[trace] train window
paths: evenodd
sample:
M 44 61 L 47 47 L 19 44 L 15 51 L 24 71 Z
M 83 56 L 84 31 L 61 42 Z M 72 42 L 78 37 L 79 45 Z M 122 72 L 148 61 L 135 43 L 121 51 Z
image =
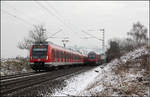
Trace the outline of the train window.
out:
M 67 52 L 67 59 L 69 59 L 69 54 Z
M 65 52 L 63 52 L 63 59 L 65 59 Z
M 63 52 L 61 50 L 61 58 L 63 58 Z
M 71 61 L 72 59 L 72 53 L 70 57 L 71 57 Z
M 52 48 L 52 52 L 50 53 L 52 53 L 52 57 L 54 57 L 54 50 Z
M 63 52 L 63 57 L 65 60 L 65 52 Z
M 72 59 L 74 60 L 74 55 L 72 55 Z
M 72 55 L 72 59 L 74 60 L 74 55 Z
M 56 51 L 54 50 L 53 49 L 54 53 L 54 58 L 56 58 Z
M 69 59 L 69 54 L 67 52 L 67 59 Z
M 72 55 L 72 59 L 74 60 L 74 55 Z
M 57 51 L 55 49 L 55 58 L 57 58 Z
M 57 58 L 57 50 L 55 50 L 55 58 Z
M 70 58 L 70 52 L 69 54 L 69 60 Z
M 59 56 L 58 58 L 61 58 L 61 52 L 60 51 L 58 52 Z
M 59 58 L 59 51 L 57 51 L 57 58 Z
M 67 51 L 66 53 L 66 60 L 67 58 Z
M 58 59 L 59 57 L 59 51 L 56 51 L 56 55 Z
M 64 59 L 66 59 L 66 53 L 64 51 Z
M 63 58 L 63 50 L 61 53 L 61 58 Z
M 69 52 L 69 59 L 71 59 L 70 56 L 71 58 L 71 54 Z
M 68 52 L 67 57 L 69 60 L 69 54 Z
M 60 50 L 60 58 L 62 58 L 62 52 Z
M 59 58 L 61 58 L 61 52 L 59 50 Z
M 61 58 L 61 51 L 59 51 L 59 58 Z
M 57 50 L 55 50 L 55 58 L 57 58 Z

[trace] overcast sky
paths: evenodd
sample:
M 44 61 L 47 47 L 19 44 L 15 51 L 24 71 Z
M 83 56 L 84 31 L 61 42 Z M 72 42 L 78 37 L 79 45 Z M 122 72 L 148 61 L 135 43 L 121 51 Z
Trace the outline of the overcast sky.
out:
M 139 21 L 143 24 L 149 29 L 149 2 L 147 1 L 104 1 L 66 1 L 55 1 L 57 2 L 51 1 L 14 1 L 2 1 L 1 8 L 1 57 L 15 57 L 19 55 L 21 56 L 25 56 L 29 53 L 25 50 L 21 50 L 16 47 L 19 41 L 23 40 L 23 38 L 28 36 L 29 31 L 33 29 L 33 24 L 37 25 L 40 24 L 44 25 L 46 27 L 48 36 L 62 29 L 62 31 L 56 34 L 57 39 L 51 38 L 47 40 L 54 42 L 55 44 L 62 45 L 62 37 L 69 37 L 69 41 L 66 46 L 72 46 L 76 45 L 78 46 L 82 46 L 86 48 L 96 48 L 101 46 L 97 44 L 101 42 L 95 39 L 83 39 L 83 37 L 90 37 L 81 31 L 85 31 L 99 38 L 102 38 L 102 33 L 98 30 L 104 28 L 105 30 L 105 36 L 106 40 L 105 43 L 107 44 L 109 39 L 117 37 L 118 38 L 125 38 L 128 31 L 132 28 L 132 24 Z

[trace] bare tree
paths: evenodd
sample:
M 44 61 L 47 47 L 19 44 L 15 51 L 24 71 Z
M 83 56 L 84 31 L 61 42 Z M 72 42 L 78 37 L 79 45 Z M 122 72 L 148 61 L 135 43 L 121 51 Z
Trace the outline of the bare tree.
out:
M 138 22 L 134 24 L 133 23 L 133 28 L 129 31 L 131 32 L 126 33 L 130 36 L 131 36 L 130 40 L 131 39 L 136 43 L 135 46 L 138 47 L 136 46 L 141 46 L 147 43 L 148 39 L 147 35 L 148 37 L 147 33 L 148 31 L 146 27 L 139 22 Z
M 45 31 L 47 29 L 44 29 L 43 25 L 34 25 L 34 29 L 30 31 L 29 32 L 29 37 L 23 39 L 25 40 L 18 42 L 18 43 L 17 47 L 21 49 L 24 49 L 29 50 L 31 45 L 35 42 L 44 42 L 48 39 L 47 35 Z
M 120 51 L 119 44 L 116 40 L 110 40 L 109 44 L 110 46 L 111 47 L 107 50 L 106 55 L 107 53 L 107 60 L 108 62 L 115 58 L 119 58 L 121 55 Z

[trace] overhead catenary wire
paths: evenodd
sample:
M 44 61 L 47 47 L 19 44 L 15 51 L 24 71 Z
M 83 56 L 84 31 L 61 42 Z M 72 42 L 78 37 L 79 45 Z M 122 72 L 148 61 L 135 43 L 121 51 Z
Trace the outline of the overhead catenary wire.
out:
M 59 12 L 59 11 L 56 10 L 55 7 L 53 7 L 50 3 L 46 3 L 57 15 L 61 17 L 61 19 L 62 17 L 64 21 L 65 20 L 66 21 L 65 17 L 64 19 L 63 17 Z M 104 40 L 100 39 L 97 37 L 93 35 L 88 33 L 89 32 L 81 31 L 82 32 L 87 35 L 91 37 L 86 37 L 86 39 L 91 38 L 92 38 L 102 41 Z M 73 28 L 77 28 L 78 30 L 78 28 L 74 23 L 74 25 L 69 22 L 66 22 L 73 26 L 75 27 Z M 80 39 L 81 39 L 81 38 L 80 37 Z
M 44 3 L 43 6 L 41 3 L 37 2 L 36 2 L 40 7 L 46 10 L 49 14 L 51 17 L 51 15 L 55 16 L 55 17 L 59 22 L 63 24 L 64 28 L 65 27 L 73 33 L 77 33 L 75 32 L 74 31 L 71 27 L 70 29 L 70 26 L 67 25 L 65 21 L 61 18 L 58 17 L 60 16 L 55 15 L 57 14 L 51 11 L 53 10 L 48 9 L 45 5 L 44 7 Z M 62 37 L 64 39 L 67 37 Z M 75 41 L 74 39 L 73 41 Z M 69 34 L 69 33 L 68 32 L 68 34 Z M 69 39 L 69 38 L 68 37 L 68 39 Z
M 100 39 L 93 35 L 86 32 L 87 31 L 82 30 L 82 32 L 90 36 L 92 37 L 90 38 L 95 38 L 95 39 L 103 41 L 103 39 Z
M 3 9 L 1 10 L 6 13 L 6 14 L 11 16 L 25 23 L 25 24 L 34 26 L 35 25 L 31 23 L 20 17 L 9 12 Z M 60 30 L 52 34 L 51 37 L 55 35 L 59 32 L 63 30 L 61 28 Z M 15 8 L 11 6 L 11 8 L 15 9 L 13 10 L 20 11 Z M 20 13 L 22 13 L 21 10 Z
M 37 21 L 35 22 L 40 22 L 41 24 L 41 21 L 35 18 L 33 18 L 33 17 L 26 14 L 22 14 L 24 13 L 18 9 L 17 9 L 13 6 L 9 4 L 9 6 L 17 12 L 19 12 L 19 13 L 24 15 L 22 16 L 25 16 L 31 19 Z
M 61 19 L 62 17 L 65 21 L 67 19 L 63 18 L 63 17 L 51 4 L 47 3 L 49 6 L 50 7 L 56 12 L 54 13 L 57 13 L 60 17 L 61 15 Z M 88 33 L 89 32 L 81 31 L 82 32 L 91 37 L 92 38 L 98 39 L 98 40 L 102 40 L 103 39 L 99 39 L 97 37 L 93 35 Z M 70 24 L 76 28 L 78 28 L 76 25 Z M 69 21 L 68 23 L 70 23 Z
M 72 31 L 72 28 L 69 27 L 71 25 L 73 26 L 73 24 L 70 24 L 69 26 L 66 24 L 66 22 L 63 21 L 66 21 L 66 19 L 65 18 L 63 18 L 63 16 L 53 6 L 51 6 L 50 3 L 49 6 L 51 8 L 51 10 L 44 6 L 44 5 L 41 4 L 42 3 L 36 2 L 39 6 L 46 10 L 49 14 L 55 16 L 57 18 L 57 20 L 59 20 L 65 27 L 69 28 L 71 30 L 71 32 L 73 32 L 74 33 L 74 31 Z M 90 34 L 88 32 L 85 32 L 85 31 L 80 31 L 83 32 L 85 34 L 91 37 L 97 39 L 97 40 L 103 40 L 98 38 L 95 36 L 94 35 Z M 74 26 L 75 28 L 79 28 Z M 67 23 L 70 23 L 70 22 L 67 22 Z M 48 2 L 47 5 L 48 5 Z M 53 10 L 53 12 L 52 11 Z M 59 17 L 59 16 L 61 16 Z M 60 17 L 62 17 L 60 18 Z M 63 18 L 63 19 L 62 19 Z M 76 34 L 76 33 L 75 34 Z
M 60 29 L 60 30 L 54 33 L 50 36 L 47 38 L 55 38 L 52 36 L 54 36 L 58 33 L 62 31 L 62 29 Z
M 50 4 L 52 3 L 46 3 L 49 7 L 57 16 L 61 18 L 65 21 L 67 22 L 65 23 L 69 24 L 67 25 L 72 27 L 75 28 L 73 31 L 73 34 L 77 36 L 78 33 L 78 39 L 79 38 L 80 40 L 79 36 L 81 35 L 79 32 L 80 32 L 80 28 L 78 32 L 76 29 L 77 29 L 79 28 L 74 26 L 76 25 L 74 25 L 69 21 L 67 20 L 69 19 L 64 18 L 64 16 L 56 9 L 55 8 L 55 7 Z M 74 31 L 75 29 L 77 32 Z M 55 38 L 57 37 L 52 37 Z M 77 40 L 72 40 L 75 41 Z M 72 28 L 71 27 L 71 29 L 72 29 Z
M 70 25 L 73 26 L 74 28 L 78 28 L 76 27 L 67 20 L 65 20 L 67 19 L 63 17 L 60 13 L 52 4 L 48 3 L 46 3 L 55 13 L 55 15 L 56 13 L 58 17 L 61 16 L 59 17 L 63 19 L 61 20 L 67 21 L 69 27 Z M 71 28 L 73 31 L 73 32 L 75 31 Z M 75 35 L 79 32 L 73 34 L 75 34 Z
M 56 13 L 53 12 L 45 6 L 38 2 L 36 2 L 40 7 L 46 10 L 49 14 L 50 15 L 55 16 L 58 21 L 60 22 L 68 29 L 72 32 L 75 33 L 73 29 L 71 28 L 69 28 L 71 27 L 67 25 L 65 21 L 64 23 L 65 20 L 60 18 L 57 14 L 56 16 Z
M 50 3 L 46 3 L 51 9 L 51 11 L 52 9 L 55 14 L 55 16 L 56 14 L 58 18 L 62 19 L 62 22 L 65 23 L 65 24 L 67 27 L 71 25 L 67 25 L 65 21 L 68 21 L 54 8 Z M 75 31 L 74 30 L 70 27 L 68 27 L 72 30 L 73 30 L 72 32 L 73 32 Z
M 62 29 L 60 29 L 60 30 L 54 33 L 49 37 L 52 37 L 56 35 L 56 34 L 62 31 Z M 25 16 L 33 19 L 39 22 L 41 22 L 39 20 L 28 15 Z M 10 7 L 12 8 L 16 11 L 20 13 L 22 13 L 22 12 L 12 6 Z
M 20 17 L 13 14 L 3 9 L 2 10 L 2 11 L 11 16 L 25 23 L 33 26 L 33 24 Z

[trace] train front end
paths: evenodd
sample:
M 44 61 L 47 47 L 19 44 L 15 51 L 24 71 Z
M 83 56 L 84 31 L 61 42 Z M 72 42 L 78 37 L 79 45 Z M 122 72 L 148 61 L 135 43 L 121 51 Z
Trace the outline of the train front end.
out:
M 90 52 L 88 55 L 88 64 L 95 65 L 97 64 L 97 56 L 95 52 Z
M 49 66 L 49 64 L 46 64 L 50 62 L 50 59 L 48 51 L 49 53 L 49 47 L 48 43 L 35 43 L 35 44 L 31 46 L 30 51 L 30 66 L 33 70 L 37 71 L 37 70 L 41 71 L 39 70 L 46 70 Z

